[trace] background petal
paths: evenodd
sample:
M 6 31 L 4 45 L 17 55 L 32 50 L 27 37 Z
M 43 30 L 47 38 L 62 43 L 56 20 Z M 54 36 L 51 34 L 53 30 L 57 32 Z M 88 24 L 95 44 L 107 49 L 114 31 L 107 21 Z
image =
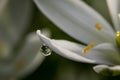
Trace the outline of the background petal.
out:
M 1 14 L 9 1 L 7 0 L 0 0 L 0 14 Z
M 120 12 L 120 0 L 107 0 L 108 7 L 111 15 L 114 26 L 117 32 L 117 30 L 120 30 L 120 17 L 118 17 L 118 15 Z
M 23 35 L 23 33 L 24 35 L 28 26 L 28 24 L 30 21 L 32 9 L 32 5 L 31 2 L 33 1 L 27 0 L 0 0 L 0 51 L 1 55 L 0 60 L 2 59 L 6 59 L 10 57 L 10 56 L 13 52 L 12 53 L 13 49 L 17 46 L 17 44 L 20 40 Z
M 9 46 L 10 44 L 12 48 L 12 45 L 15 45 L 21 37 L 26 31 L 26 29 L 28 26 L 28 22 L 29 22 L 31 17 L 30 17 L 32 9 L 32 5 L 30 0 L 9 0 L 7 4 L 7 6 L 6 4 L 3 11 L 2 9 L 2 13 L 0 15 L 1 19 L 0 17 L 0 41 L 2 40 L 6 42 L 6 44 L 7 42 Z
M 11 60 L 5 62 L 1 62 L 0 67 L 0 75 L 3 77 L 18 77 L 16 78 L 20 77 L 20 78 L 29 74 L 33 71 L 40 65 L 44 58 L 44 56 L 40 54 L 39 49 L 40 51 L 40 45 L 41 43 L 37 35 L 33 33 L 32 34 L 28 36 L 25 43 L 17 55 L 12 57 Z
M 120 66 L 119 65 L 115 66 L 102 65 L 98 65 L 92 68 L 96 71 L 94 72 L 96 72 L 105 76 L 116 76 L 120 75 Z

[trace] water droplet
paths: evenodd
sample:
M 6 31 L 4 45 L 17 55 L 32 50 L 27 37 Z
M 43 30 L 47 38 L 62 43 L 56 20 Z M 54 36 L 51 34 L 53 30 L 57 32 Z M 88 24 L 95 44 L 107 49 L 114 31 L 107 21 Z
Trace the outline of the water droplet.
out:
M 48 46 L 44 45 L 42 45 L 40 49 L 40 50 L 44 56 L 48 56 L 51 55 L 52 51 Z

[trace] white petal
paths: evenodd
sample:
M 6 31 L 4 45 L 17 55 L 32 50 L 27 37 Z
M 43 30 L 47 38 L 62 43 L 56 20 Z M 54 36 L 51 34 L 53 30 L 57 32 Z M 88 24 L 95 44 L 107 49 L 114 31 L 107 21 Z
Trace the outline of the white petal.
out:
M 107 0 L 107 5 L 108 3 L 109 10 L 111 14 L 112 20 L 114 24 L 116 31 L 119 30 L 120 30 L 120 17 L 119 19 L 118 15 L 120 12 L 120 7 L 119 9 L 120 5 L 120 0 Z
M 100 44 L 94 47 L 87 52 L 89 53 L 86 53 L 86 56 L 91 59 L 96 60 L 97 63 L 103 64 L 107 64 L 111 65 L 120 64 L 120 55 L 118 49 L 117 51 L 117 47 L 109 43 L 102 43 L 104 44 Z
M 83 54 L 82 51 L 83 47 L 85 47 L 85 46 L 74 43 L 68 41 L 62 40 L 58 40 L 50 39 L 40 33 L 39 29 L 37 32 L 37 33 L 42 41 L 43 41 L 43 44 L 45 44 L 53 50 L 60 55 L 61 55 L 69 59 L 82 62 L 94 63 L 103 64 L 108 64 L 112 65 L 115 64 L 119 64 L 120 62 L 119 56 L 120 58 L 120 56 L 114 46 L 108 43 L 101 44 L 96 46 L 89 50 L 88 51 L 86 54 Z
M 22 48 L 13 60 L 7 61 L 9 62 L 4 62 L 0 64 L 0 73 L 2 76 L 6 76 L 21 77 L 26 76 L 26 75 L 31 73 L 28 73 L 34 71 L 34 69 L 36 69 L 42 61 L 43 61 L 44 57 L 43 55 L 39 54 L 39 52 L 38 52 L 40 48 L 40 44 L 41 44 L 39 39 L 37 35 L 36 34 L 32 34 L 28 36 L 24 45 Z M 21 66 L 20 70 L 16 68 L 18 67 Z M 16 66 L 18 63 L 19 65 L 16 67 Z
M 98 73 L 104 69 L 109 67 L 106 65 L 98 65 L 92 68 Z
M 77 61 L 87 62 L 90 63 L 94 63 L 94 61 L 81 56 L 80 55 L 75 53 L 75 52 L 68 50 L 71 49 L 79 49 L 80 48 L 81 49 L 80 45 L 75 44 L 64 40 L 57 40 L 59 41 L 55 40 L 52 40 L 48 38 L 40 33 L 40 30 L 38 30 L 37 33 L 40 38 L 44 43 L 42 44 L 45 44 L 57 53 L 61 55 L 62 56 L 67 57 L 65 58 L 71 59 Z M 69 49 L 66 49 L 67 48 Z
M 98 65 L 92 68 L 96 71 L 95 72 L 108 76 L 115 76 L 120 75 L 120 65 L 114 66 L 102 65 Z
M 93 41 L 97 43 L 106 42 L 113 42 L 113 35 L 114 33 L 111 27 L 97 12 L 92 9 L 87 5 L 83 2 L 78 0 L 34 0 L 37 5 L 42 12 L 61 29 L 65 32 L 68 33 L 68 34 L 76 39 L 85 43 L 89 43 L 89 42 Z M 103 26 L 103 30 L 101 31 L 98 30 L 94 27 L 96 22 L 98 22 Z

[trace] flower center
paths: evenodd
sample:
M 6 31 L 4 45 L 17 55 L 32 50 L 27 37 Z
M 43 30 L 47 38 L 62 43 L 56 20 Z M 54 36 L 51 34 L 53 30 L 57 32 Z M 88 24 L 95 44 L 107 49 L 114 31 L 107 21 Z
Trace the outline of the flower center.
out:
M 119 47 L 120 47 L 120 31 L 117 31 L 116 34 L 116 41 Z

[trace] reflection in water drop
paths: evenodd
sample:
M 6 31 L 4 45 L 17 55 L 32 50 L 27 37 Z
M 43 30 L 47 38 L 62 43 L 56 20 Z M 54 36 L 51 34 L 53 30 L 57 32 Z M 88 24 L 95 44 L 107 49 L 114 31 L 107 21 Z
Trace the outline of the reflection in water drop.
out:
M 48 56 L 51 55 L 52 50 L 47 46 L 46 45 L 42 45 L 40 49 L 40 50 L 44 56 Z

